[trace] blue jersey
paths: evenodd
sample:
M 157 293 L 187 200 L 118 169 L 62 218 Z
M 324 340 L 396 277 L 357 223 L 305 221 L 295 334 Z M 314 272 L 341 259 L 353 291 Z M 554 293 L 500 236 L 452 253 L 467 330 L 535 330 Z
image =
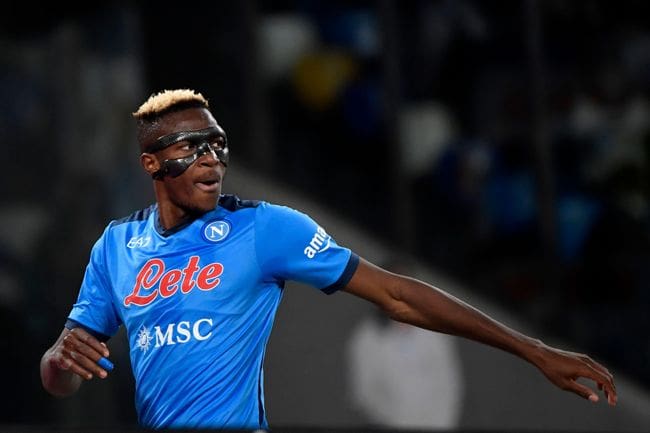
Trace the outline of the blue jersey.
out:
M 159 223 L 157 205 L 152 206 L 127 218 L 111 222 L 93 247 L 78 298 L 68 318 L 67 327 L 81 326 L 104 340 L 115 334 L 121 325 L 125 325 L 136 386 L 136 404 L 139 421 L 143 426 L 153 428 L 268 428 L 264 407 L 263 366 L 265 349 L 286 280 L 295 280 L 309 284 L 328 294 L 347 284 L 358 264 L 358 257 L 348 249 L 337 245 L 325 230 L 304 214 L 290 208 L 262 202 L 243 201 L 232 195 L 223 195 L 216 209 L 169 231 L 163 230 Z

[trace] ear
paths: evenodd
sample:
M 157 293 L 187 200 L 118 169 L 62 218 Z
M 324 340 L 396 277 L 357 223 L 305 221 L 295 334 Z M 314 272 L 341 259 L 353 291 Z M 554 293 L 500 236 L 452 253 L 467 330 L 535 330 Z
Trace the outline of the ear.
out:
M 150 176 L 154 173 L 160 169 L 160 163 L 154 155 L 150 153 L 142 153 L 140 156 L 140 160 L 141 164 L 144 169 Z

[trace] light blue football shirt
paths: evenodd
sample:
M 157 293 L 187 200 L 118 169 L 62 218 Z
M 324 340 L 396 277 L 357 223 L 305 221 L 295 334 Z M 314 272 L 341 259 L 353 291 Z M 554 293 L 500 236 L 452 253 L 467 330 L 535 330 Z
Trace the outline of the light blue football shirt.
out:
M 136 407 L 140 424 L 149 428 L 268 428 L 264 407 L 263 366 L 265 349 L 286 280 L 293 280 L 309 284 L 329 294 L 348 283 L 360 259 L 348 249 L 340 246 L 310 217 L 293 209 L 264 202 L 244 201 L 233 195 L 222 195 L 216 209 L 170 231 L 164 231 L 159 224 L 157 206 L 153 205 L 124 219 L 111 222 L 93 247 L 78 298 L 68 318 L 67 327 L 81 326 L 105 340 L 116 333 L 122 324 L 126 328 L 136 386 Z

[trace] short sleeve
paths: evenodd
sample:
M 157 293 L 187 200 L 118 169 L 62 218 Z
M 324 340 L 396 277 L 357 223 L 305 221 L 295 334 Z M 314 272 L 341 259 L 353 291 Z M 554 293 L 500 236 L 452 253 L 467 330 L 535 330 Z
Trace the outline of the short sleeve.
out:
M 332 237 L 325 230 L 306 214 L 285 206 L 279 206 L 263 202 L 257 207 L 255 223 L 255 245 L 258 261 L 264 274 L 280 280 L 292 280 L 308 284 L 329 294 L 343 287 L 347 284 L 357 268 L 359 257 L 349 249 L 338 245 Z
M 105 254 L 106 238 L 109 232 L 108 227 L 92 248 L 88 265 L 87 265 L 77 300 L 68 317 L 67 327 L 82 326 L 90 332 L 106 339 L 116 333 L 121 323 L 112 300 L 110 283 L 106 269 Z

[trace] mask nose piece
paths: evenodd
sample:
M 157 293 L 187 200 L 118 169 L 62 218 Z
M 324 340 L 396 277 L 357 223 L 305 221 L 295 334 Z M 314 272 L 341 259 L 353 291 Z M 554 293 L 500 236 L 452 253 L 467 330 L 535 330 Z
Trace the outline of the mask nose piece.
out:
M 220 160 L 217 154 L 210 144 L 206 142 L 203 142 L 198 146 L 197 151 L 197 158 L 198 158 L 206 154 L 210 154 L 215 160 L 216 161 L 220 161 Z

